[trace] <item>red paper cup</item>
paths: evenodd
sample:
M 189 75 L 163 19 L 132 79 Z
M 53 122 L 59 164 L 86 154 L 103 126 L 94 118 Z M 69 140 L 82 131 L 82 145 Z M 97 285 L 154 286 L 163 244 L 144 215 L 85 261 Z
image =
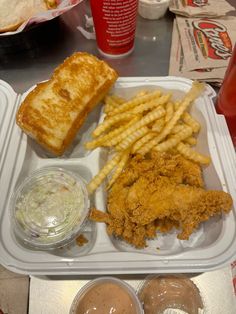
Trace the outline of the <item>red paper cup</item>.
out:
M 125 56 L 131 53 L 134 47 L 134 43 L 136 26 L 137 9 L 138 5 L 138 0 L 90 0 L 91 9 L 94 22 L 94 24 L 98 49 L 101 54 L 107 57 L 111 57 L 116 58 L 120 57 Z
M 223 82 L 218 95 L 216 102 L 216 109 L 217 113 L 223 114 L 225 117 L 234 146 L 236 147 L 236 44 L 235 44 L 233 52 L 226 71 Z

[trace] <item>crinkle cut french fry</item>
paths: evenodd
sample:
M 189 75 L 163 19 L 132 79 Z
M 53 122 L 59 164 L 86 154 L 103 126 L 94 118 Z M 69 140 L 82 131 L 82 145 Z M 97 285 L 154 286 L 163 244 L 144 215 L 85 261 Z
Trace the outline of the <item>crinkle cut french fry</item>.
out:
M 160 152 L 165 152 L 172 148 L 176 146 L 179 141 L 178 140 L 174 135 L 173 137 L 172 137 L 167 140 L 163 142 L 158 144 L 158 145 L 153 147 L 153 150 Z
M 100 146 L 105 146 L 104 144 L 112 138 L 118 134 L 126 129 L 125 127 L 126 125 L 115 129 L 115 130 L 110 131 L 109 133 L 103 136 L 98 137 L 93 140 L 86 143 L 85 144 L 85 148 L 89 150 L 93 149 Z
M 125 101 L 125 99 L 117 95 L 113 94 L 112 96 L 111 94 L 111 97 L 117 105 L 120 105 L 124 103 Z
M 163 128 L 165 124 L 165 117 L 162 118 L 157 120 L 153 123 L 152 127 L 152 131 L 159 133 Z
M 180 101 L 176 101 L 174 104 L 174 111 L 178 111 L 177 110 L 181 102 Z
M 134 144 L 131 151 L 133 154 L 139 151 L 139 150 L 145 143 L 149 141 L 157 135 L 157 133 L 155 132 L 149 132 L 136 142 Z
M 135 142 L 142 137 L 147 133 L 149 132 L 149 131 L 148 127 L 145 126 L 139 129 L 138 129 L 132 133 L 117 145 L 116 148 L 118 151 L 127 149 L 129 147 Z
M 159 91 L 154 91 L 154 92 L 146 94 L 142 96 L 135 97 L 129 101 L 126 102 L 121 105 L 112 112 L 115 114 L 116 114 L 130 110 L 134 107 L 145 102 L 150 101 L 155 98 L 160 96 L 161 94 L 161 92 Z
M 140 90 L 135 96 L 133 99 L 136 98 L 141 97 L 148 94 L 149 93 L 148 90 Z
M 108 114 L 107 115 L 118 106 L 118 103 L 114 100 L 112 95 L 107 95 L 104 99 L 104 113 Z
M 112 146 L 109 142 L 110 140 L 119 134 L 125 131 L 131 125 L 139 120 L 140 118 L 141 117 L 137 116 L 130 121 L 124 125 L 121 126 L 111 131 L 105 135 L 99 137 L 89 142 L 85 143 L 85 148 L 90 150 L 100 146 Z
M 122 113 L 118 115 L 115 115 L 105 120 L 99 125 L 97 127 L 93 132 L 92 135 L 93 137 L 97 137 L 107 130 L 108 129 L 113 125 L 118 122 L 124 120 L 126 120 L 131 119 L 135 117 L 133 114 L 129 113 Z
M 88 191 L 90 194 L 94 192 L 101 184 L 105 178 L 119 162 L 121 158 L 121 154 L 119 153 L 120 154 L 116 154 L 112 159 L 108 161 L 105 165 L 99 172 L 90 182 L 87 186 Z
M 198 133 L 200 129 L 200 127 L 201 127 L 199 122 L 192 117 L 188 112 L 184 112 L 181 118 L 182 118 L 183 122 L 191 127 L 194 133 Z
M 112 146 L 116 145 L 129 135 L 134 132 L 138 129 L 144 126 L 149 124 L 153 121 L 165 115 L 165 111 L 162 107 L 158 107 L 143 117 L 138 121 L 132 125 L 126 130 L 122 133 L 120 134 L 116 137 L 112 139 L 110 143 L 111 143 Z
M 108 116 L 109 115 L 110 111 L 111 113 L 114 108 L 109 104 L 106 104 L 104 107 L 104 114 L 105 112 Z
M 196 81 L 194 81 L 191 88 L 187 93 L 185 98 L 189 98 L 191 102 L 197 98 L 198 98 L 201 93 L 202 93 L 205 88 L 205 83 L 200 82 Z
M 97 147 L 98 147 L 102 144 L 100 140 L 98 139 L 94 139 L 96 140 L 90 141 L 85 143 L 84 146 L 87 150 L 91 150 L 96 148 Z
M 154 109 L 156 107 L 163 105 L 170 99 L 171 95 L 172 94 L 168 94 L 159 97 L 149 102 L 143 103 L 137 106 L 130 111 L 128 112 L 136 114 L 142 113 L 146 111 Z
M 189 137 L 185 139 L 184 140 L 184 144 L 188 144 L 192 146 L 195 146 L 197 143 L 197 139 L 196 138 L 191 136 L 192 137 Z
M 102 142 L 103 146 L 109 147 L 113 146 L 111 142 L 115 137 L 124 132 L 132 125 L 138 121 L 140 120 L 140 116 L 137 116 L 125 124 L 118 128 L 112 131 L 111 131 L 105 135 L 101 137 Z
M 191 127 L 187 126 L 185 126 L 185 128 L 178 133 L 173 136 L 181 141 L 188 138 L 192 135 L 193 131 Z
M 122 156 L 113 174 L 111 179 L 108 184 L 107 189 L 110 189 L 111 187 L 120 175 L 122 172 L 125 166 L 128 161 L 130 152 L 129 148 L 128 150 L 125 151 Z
M 198 153 L 200 152 L 195 151 L 188 146 L 189 145 L 186 145 L 181 142 L 176 147 L 177 151 L 181 154 L 188 159 L 192 160 L 197 163 L 207 165 L 211 162 L 211 158 L 208 156 L 203 156 L 205 155 Z
M 109 99 L 105 98 L 105 103 L 104 112 L 109 116 L 111 116 L 113 112 L 114 109 L 118 107 L 126 101 L 122 98 L 116 95 L 111 95 L 106 97 L 110 97 L 108 98 Z
M 175 147 L 178 143 L 192 135 L 192 130 L 191 128 L 186 126 L 184 130 L 175 135 L 163 142 L 154 147 L 153 149 L 157 151 L 163 152 Z
M 192 102 L 195 98 L 197 98 L 202 91 L 204 87 L 204 84 L 198 82 L 194 82 L 192 87 L 188 93 L 186 95 L 171 119 L 166 125 L 158 136 L 154 138 L 147 143 L 140 149 L 140 153 L 144 155 L 150 151 L 153 147 L 157 145 L 169 134 L 180 118 L 183 113 Z
M 183 124 L 178 124 L 176 125 L 175 125 L 171 131 L 171 134 L 175 134 L 180 132 L 185 129 L 185 125 Z
M 105 105 L 111 105 L 112 107 L 116 107 L 117 106 L 117 102 L 115 102 L 112 96 L 113 95 L 107 95 L 104 100 Z
M 165 122 L 167 123 L 172 117 L 174 113 L 174 106 L 172 102 L 168 102 L 166 106 L 166 111 Z

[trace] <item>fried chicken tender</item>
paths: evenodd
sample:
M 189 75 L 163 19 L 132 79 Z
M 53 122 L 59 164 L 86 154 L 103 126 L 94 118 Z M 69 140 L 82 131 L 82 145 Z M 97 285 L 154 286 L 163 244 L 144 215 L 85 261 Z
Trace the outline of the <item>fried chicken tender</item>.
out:
M 229 212 L 232 205 L 232 199 L 230 195 L 222 191 L 205 191 L 201 167 L 197 164 L 184 158 L 178 154 L 152 152 L 149 156 L 134 156 L 129 164 L 114 184 L 108 194 L 107 213 L 102 213 L 95 209 L 92 210 L 90 218 L 95 221 L 106 222 L 108 233 L 121 238 L 138 248 L 146 247 L 146 239 L 154 239 L 158 230 L 162 232 L 167 232 L 174 228 L 181 230 L 177 238 L 187 240 L 201 222 L 208 220 L 211 216 Z

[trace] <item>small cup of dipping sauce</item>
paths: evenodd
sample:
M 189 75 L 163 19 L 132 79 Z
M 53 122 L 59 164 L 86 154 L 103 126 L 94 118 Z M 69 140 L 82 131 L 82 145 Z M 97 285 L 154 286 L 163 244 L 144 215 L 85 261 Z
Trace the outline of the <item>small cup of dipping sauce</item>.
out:
M 203 313 L 203 302 L 199 291 L 196 285 L 189 278 L 182 275 L 153 275 L 148 276 L 141 286 L 138 294 L 139 298 L 143 305 L 144 311 L 145 314 L 167 314 L 177 313 L 182 312 L 180 313 L 196 314 Z
M 34 249 L 47 250 L 54 249 L 65 245 L 74 239 L 79 233 L 88 215 L 89 207 L 89 201 L 86 186 L 82 178 L 77 174 L 60 167 L 45 167 L 31 173 L 18 187 L 12 197 L 10 202 L 11 214 L 13 229 L 17 239 Z
M 70 310 L 70 314 L 93 314 L 91 313 L 100 314 L 108 314 L 112 313 L 123 314 L 139 314 L 143 313 L 142 306 L 134 290 L 125 282 L 117 278 L 113 277 L 101 277 L 91 281 L 82 288 L 78 293 L 75 298 L 73 302 Z

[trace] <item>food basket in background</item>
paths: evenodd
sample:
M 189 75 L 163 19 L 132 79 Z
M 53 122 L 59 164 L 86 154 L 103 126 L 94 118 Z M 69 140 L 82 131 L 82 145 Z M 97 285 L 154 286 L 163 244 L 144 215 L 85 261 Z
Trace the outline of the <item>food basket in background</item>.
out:
M 42 12 L 39 10 L 35 12 L 39 12 L 29 18 L 27 16 L 24 22 L 19 24 L 17 28 L 13 30 L 9 30 L 12 28 L 10 27 L 8 28 L 10 29 L 4 32 L 0 32 L 0 37 L 12 35 L 20 33 L 28 29 L 30 25 L 31 26 L 33 25 L 35 26 L 47 21 L 51 20 L 59 16 L 68 11 L 84 0 L 57 0 L 56 3 L 56 8 L 53 8 L 49 10 L 43 10 Z M 21 15 L 21 20 L 24 13 L 22 10 Z M 6 14 L 7 18 L 11 14 Z M 6 13 L 8 13 L 7 8 L 5 9 Z M 8 9 L 12 8 L 7 4 L 8 5 Z M 19 8 L 21 8 L 21 5 L 19 5 Z M 15 20 L 13 16 L 13 21 Z

